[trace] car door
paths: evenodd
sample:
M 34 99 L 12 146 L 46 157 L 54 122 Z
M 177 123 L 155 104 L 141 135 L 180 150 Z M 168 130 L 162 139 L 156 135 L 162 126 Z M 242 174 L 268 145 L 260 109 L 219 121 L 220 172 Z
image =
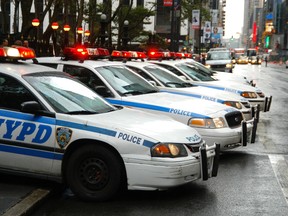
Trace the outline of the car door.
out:
M 34 173 L 48 173 L 51 169 L 54 158 L 55 144 L 55 118 L 25 113 L 21 111 L 21 103 L 29 101 L 39 101 L 23 83 L 11 76 L 0 73 L 0 168 L 15 171 Z

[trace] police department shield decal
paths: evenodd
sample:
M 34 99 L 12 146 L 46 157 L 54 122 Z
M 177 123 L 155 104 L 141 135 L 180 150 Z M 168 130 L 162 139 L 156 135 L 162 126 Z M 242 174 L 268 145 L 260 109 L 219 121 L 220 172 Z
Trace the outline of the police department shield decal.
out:
M 64 148 L 69 142 L 71 138 L 72 134 L 72 130 L 68 128 L 60 127 L 61 128 L 57 128 L 56 133 L 56 138 L 58 145 L 62 148 Z

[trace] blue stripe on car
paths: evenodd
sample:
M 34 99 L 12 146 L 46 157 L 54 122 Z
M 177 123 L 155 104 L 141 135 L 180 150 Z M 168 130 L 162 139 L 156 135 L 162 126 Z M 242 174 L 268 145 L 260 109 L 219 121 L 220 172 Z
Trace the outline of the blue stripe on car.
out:
M 63 154 L 61 153 L 51 152 L 35 149 L 27 148 L 16 146 L 12 146 L 2 145 L 0 142 L 0 151 L 12 153 L 23 155 L 25 155 L 44 158 L 48 159 L 61 160 L 62 160 L 63 156 Z
M 125 106 L 132 107 L 136 107 L 138 108 L 151 110 L 163 112 L 169 113 L 173 113 L 177 115 L 182 115 L 181 112 L 190 113 L 187 116 L 199 118 L 211 118 L 208 116 L 203 115 L 196 113 L 194 113 L 190 111 L 182 110 L 179 109 L 179 112 L 172 112 L 172 110 L 177 110 L 177 108 L 173 108 L 160 106 L 149 104 L 142 103 L 136 102 L 125 101 L 108 98 L 106 98 L 107 101 L 115 105 Z
M 195 98 L 207 100 L 223 104 L 224 102 L 224 100 L 213 97 L 202 95 L 195 94 L 189 93 L 179 92 L 175 92 L 167 90 L 160 90 L 161 92 L 165 92 L 175 94 L 181 95 L 194 97 Z

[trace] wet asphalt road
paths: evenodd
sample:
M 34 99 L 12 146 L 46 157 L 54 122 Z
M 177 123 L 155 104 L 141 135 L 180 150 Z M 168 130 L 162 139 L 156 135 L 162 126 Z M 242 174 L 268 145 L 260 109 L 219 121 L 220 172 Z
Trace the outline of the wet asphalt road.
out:
M 190 184 L 170 190 L 161 192 L 129 191 L 120 197 L 112 201 L 100 203 L 92 203 L 82 202 L 78 200 L 68 191 L 64 192 L 60 191 L 40 205 L 31 216 L 50 216 L 67 215 L 72 216 L 87 215 L 91 216 L 95 215 L 108 216 L 114 215 L 121 216 L 161 215 L 174 216 L 198 215 L 202 216 L 243 216 L 288 216 L 288 136 L 287 132 L 288 124 L 288 114 L 287 110 L 288 94 L 288 70 L 284 66 L 268 65 L 268 67 L 249 65 L 236 65 L 235 69 L 235 73 L 245 75 L 256 80 L 257 86 L 263 90 L 267 95 L 273 95 L 273 100 L 270 112 L 266 113 L 261 113 L 257 133 L 256 142 L 247 146 L 228 151 L 221 155 L 218 176 L 207 181 L 196 181 Z

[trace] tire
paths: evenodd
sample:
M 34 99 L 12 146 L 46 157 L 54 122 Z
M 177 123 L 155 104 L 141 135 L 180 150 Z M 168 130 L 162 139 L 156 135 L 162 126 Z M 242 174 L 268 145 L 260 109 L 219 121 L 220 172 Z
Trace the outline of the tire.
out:
M 89 201 L 104 201 L 112 198 L 118 192 L 121 187 L 122 173 L 123 167 L 121 166 L 121 162 L 114 153 L 105 147 L 95 144 L 93 145 L 88 145 L 81 147 L 74 151 L 68 160 L 66 169 L 65 174 L 67 184 L 75 195 L 82 200 Z

